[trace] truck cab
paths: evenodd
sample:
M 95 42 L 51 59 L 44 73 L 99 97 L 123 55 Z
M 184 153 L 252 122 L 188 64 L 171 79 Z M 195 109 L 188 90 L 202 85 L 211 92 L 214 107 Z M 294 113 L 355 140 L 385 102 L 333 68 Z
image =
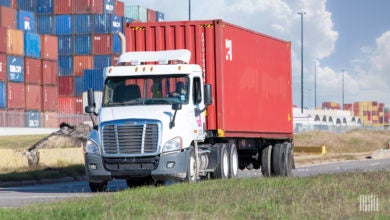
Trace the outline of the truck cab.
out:
M 193 147 L 199 142 L 203 142 L 207 134 L 205 116 L 207 106 L 211 104 L 211 86 L 203 84 L 202 71 L 199 65 L 188 64 L 191 54 L 189 50 L 172 50 L 174 51 L 136 52 L 125 53 L 121 55 L 116 66 L 107 67 L 104 71 L 104 87 L 102 105 L 96 114 L 93 92 L 89 91 L 89 102 L 85 112 L 97 115 L 97 123 L 94 123 L 94 130 L 90 133 L 85 149 L 85 155 L 86 171 L 92 191 L 104 191 L 107 186 L 107 182 L 113 179 L 126 179 L 129 186 L 136 186 L 156 181 L 183 180 L 192 181 L 196 180 L 200 164 L 199 159 L 195 155 L 202 155 Z M 211 151 L 205 151 L 204 154 L 213 155 Z M 209 167 L 203 164 L 204 170 Z

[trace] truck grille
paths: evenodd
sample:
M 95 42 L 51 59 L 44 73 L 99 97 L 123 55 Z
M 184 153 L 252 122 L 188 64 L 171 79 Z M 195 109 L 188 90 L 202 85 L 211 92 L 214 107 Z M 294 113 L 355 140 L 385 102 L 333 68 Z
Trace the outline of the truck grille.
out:
M 136 154 L 153 153 L 158 150 L 159 135 L 158 134 L 158 125 L 145 123 L 146 124 L 136 124 L 108 125 L 104 126 L 102 132 L 104 154 Z

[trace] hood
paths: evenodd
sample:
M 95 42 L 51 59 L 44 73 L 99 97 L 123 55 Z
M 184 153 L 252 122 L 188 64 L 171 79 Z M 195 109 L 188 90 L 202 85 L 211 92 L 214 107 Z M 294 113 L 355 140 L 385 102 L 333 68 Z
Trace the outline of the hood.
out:
M 99 115 L 100 122 L 104 122 L 108 121 L 126 119 L 155 119 L 160 120 L 163 122 L 169 122 L 171 117 L 173 117 L 174 112 L 172 109 L 171 105 L 145 105 L 141 106 L 131 106 L 111 107 L 101 108 Z

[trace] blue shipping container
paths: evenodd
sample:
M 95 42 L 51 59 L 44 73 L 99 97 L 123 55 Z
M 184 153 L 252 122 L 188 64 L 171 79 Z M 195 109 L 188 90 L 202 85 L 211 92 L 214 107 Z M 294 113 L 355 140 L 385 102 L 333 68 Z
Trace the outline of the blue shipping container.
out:
M 26 111 L 25 114 L 25 127 L 34 127 L 36 128 L 41 127 L 41 113 L 38 111 Z
M 74 48 L 73 53 L 79 55 L 88 55 L 92 53 L 92 35 L 75 35 L 74 38 Z
M 36 2 L 38 1 L 34 0 L 17 0 L 17 9 L 29 11 L 34 12 L 36 8 Z
M 62 35 L 58 36 L 58 54 L 61 55 L 71 55 L 73 52 L 73 42 L 72 35 Z
M 104 5 L 104 14 L 114 14 L 114 7 L 115 5 L 114 0 L 104 0 L 103 7 Z
M 165 19 L 164 13 L 157 11 L 156 14 L 157 21 L 161 22 L 166 20 Z
M 58 15 L 56 16 L 55 17 L 55 32 L 57 35 L 61 35 L 72 34 L 72 15 Z
M 61 76 L 69 76 L 73 75 L 73 57 L 71 56 L 64 56 L 62 55 L 58 57 L 58 75 Z
M 110 55 L 95 55 L 94 58 L 94 68 L 97 69 L 101 69 L 112 65 L 112 56 Z
M 112 49 L 113 54 L 121 54 L 121 40 L 118 34 L 113 34 L 113 42 Z
M 36 32 L 35 23 L 35 17 L 33 12 L 29 11 L 19 10 L 17 13 L 17 18 L 18 16 L 17 23 L 17 28 L 20 30 L 27 31 Z
M 103 79 L 103 69 L 87 69 L 83 70 L 83 91 L 87 91 L 90 87 L 91 88 L 95 91 L 102 91 L 103 89 L 104 80 Z
M 123 32 L 123 27 L 122 29 L 123 24 L 123 20 L 121 16 L 106 14 L 95 14 L 94 17 L 94 24 L 93 29 L 94 33 L 110 33 Z
M 38 33 L 43 34 L 53 34 L 54 24 L 54 17 L 49 15 L 40 15 L 38 16 L 37 17 L 37 29 Z
M 25 32 L 24 35 L 24 53 L 26 57 L 40 58 L 41 46 L 40 39 L 40 35 L 36 33 L 30 32 Z
M 76 76 L 74 79 L 74 87 L 75 95 L 78 96 L 82 96 L 83 90 L 83 77 L 81 76 Z
M 73 33 L 76 34 L 88 34 L 92 33 L 92 24 L 91 15 L 87 14 L 78 14 L 73 16 Z
M 6 90 L 6 86 L 5 82 L 0 81 L 0 108 L 6 108 L 7 104 L 6 102 L 7 100 Z
M 9 81 L 22 82 L 24 82 L 24 59 L 23 57 L 11 56 L 7 56 L 7 77 Z
M 11 7 L 11 0 L 0 0 L 0 5 L 2 6 Z
M 37 0 L 37 4 L 36 9 L 37 14 L 53 14 L 54 10 L 53 0 Z

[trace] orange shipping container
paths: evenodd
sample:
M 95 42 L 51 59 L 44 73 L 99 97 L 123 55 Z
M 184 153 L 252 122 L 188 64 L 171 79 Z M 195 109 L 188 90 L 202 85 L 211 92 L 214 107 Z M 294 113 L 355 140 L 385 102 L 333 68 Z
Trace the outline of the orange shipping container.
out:
M 0 26 L 3 27 L 11 28 L 16 29 L 16 10 L 14 9 L 2 6 L 0 8 Z
M 26 83 L 35 84 L 41 84 L 42 82 L 42 63 L 40 59 L 36 59 L 30 58 L 25 57 L 24 64 L 25 77 L 25 81 Z
M 68 96 L 66 97 L 59 97 L 58 100 L 58 111 L 59 113 L 70 114 L 76 114 L 76 97 L 72 97 Z
M 24 36 L 23 31 L 14 29 L 8 29 L 7 32 L 7 54 L 14 55 L 24 56 Z
M 41 35 L 41 55 L 42 59 L 53 60 L 57 60 L 58 58 L 58 39 L 56 36 L 46 35 Z
M 75 56 L 74 57 L 74 74 L 77 76 L 81 76 L 84 69 L 93 69 L 94 67 L 94 60 L 93 56 L 89 55 L 77 55 Z

